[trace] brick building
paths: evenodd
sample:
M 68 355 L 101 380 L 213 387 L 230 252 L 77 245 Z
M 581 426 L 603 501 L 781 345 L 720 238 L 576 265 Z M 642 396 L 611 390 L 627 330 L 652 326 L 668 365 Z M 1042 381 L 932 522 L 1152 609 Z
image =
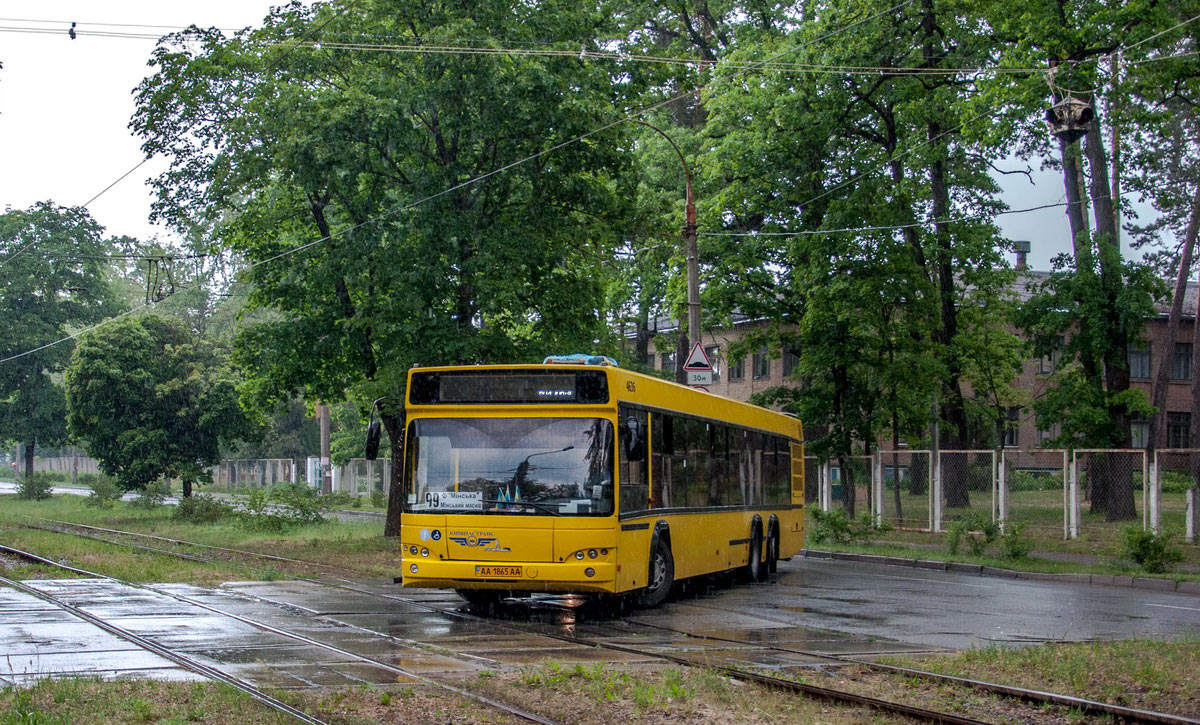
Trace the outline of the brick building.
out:
M 1193 374 L 1192 365 L 1192 334 L 1197 308 L 1197 284 L 1189 281 L 1183 308 L 1183 314 L 1176 342 L 1170 348 L 1165 341 L 1170 301 L 1157 304 L 1158 314 L 1146 322 L 1143 344 L 1132 346 L 1128 352 L 1132 386 L 1143 390 L 1150 398 L 1152 379 L 1164 354 L 1170 355 L 1171 369 L 1166 401 L 1167 448 L 1188 448 Z M 764 348 L 738 359 L 730 359 L 727 351 L 730 344 L 767 322 L 740 318 L 729 328 L 706 331 L 701 339 L 714 365 L 714 384 L 708 387 L 713 394 L 747 401 L 752 394 L 776 386 L 795 383 L 790 379 L 797 358 L 791 351 L 772 358 Z M 1056 426 L 1040 426 L 1031 407 L 1015 407 L 1008 410 L 1010 423 L 1005 435 L 1004 447 L 1036 448 L 1059 433 Z M 1016 384 L 1032 400 L 1043 394 L 1060 360 L 1056 356 L 1027 360 Z M 675 365 L 675 353 L 650 353 L 645 364 L 671 375 Z M 1023 300 L 1029 296 L 1028 287 L 1047 277 L 1049 273 L 1026 271 L 1017 282 L 1018 294 Z M 1149 421 L 1141 419 L 1133 422 L 1133 447 L 1145 447 Z

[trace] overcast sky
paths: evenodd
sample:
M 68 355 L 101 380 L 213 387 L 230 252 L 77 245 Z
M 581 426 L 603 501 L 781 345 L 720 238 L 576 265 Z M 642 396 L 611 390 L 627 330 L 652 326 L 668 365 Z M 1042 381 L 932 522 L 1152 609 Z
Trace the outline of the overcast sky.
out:
M 208 0 L 201 2 L 54 0 L 39 2 L 0 0 L 0 149 L 0 207 L 24 208 L 45 199 L 65 206 L 82 205 L 143 160 L 138 143 L 127 129 L 133 109 L 132 89 L 152 70 L 145 65 L 155 41 L 91 36 L 88 31 L 122 31 L 159 34 L 191 24 L 234 29 L 259 24 L 273 3 L 262 0 Z M 90 212 L 113 235 L 128 235 L 144 239 L 171 236 L 147 221 L 151 197 L 145 181 L 166 167 L 162 160 L 153 160 L 92 202 Z M 1032 241 L 1031 267 L 1047 270 L 1053 255 L 1070 250 L 1065 211 L 1058 208 L 1032 213 L 1000 216 L 1000 225 L 1008 238 Z M 1004 176 L 1005 200 L 1013 208 L 1025 208 L 1064 200 L 1060 174 L 1035 171 L 1035 186 L 1021 176 Z M 76 40 L 67 37 L 71 21 L 78 23 Z M 18 28 L 43 30 L 49 33 L 11 32 Z

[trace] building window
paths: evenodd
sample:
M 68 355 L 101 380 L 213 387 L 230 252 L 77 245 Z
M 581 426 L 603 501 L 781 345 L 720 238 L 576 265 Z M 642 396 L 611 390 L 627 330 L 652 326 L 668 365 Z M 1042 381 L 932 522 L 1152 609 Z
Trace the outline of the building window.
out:
M 1039 367 L 1038 372 L 1041 374 L 1050 374 L 1054 372 L 1059 363 L 1061 355 L 1061 350 L 1064 344 L 1064 337 L 1058 336 L 1055 348 L 1047 355 L 1042 357 L 1039 361 Z
M 799 363 L 799 355 L 794 349 L 788 348 L 784 350 L 782 357 L 783 377 L 786 379 L 790 379 Z
M 767 379 L 770 375 L 770 361 L 766 347 L 760 349 L 753 354 L 752 365 L 752 372 L 754 379 Z
M 1039 446 L 1043 445 L 1048 441 L 1056 437 L 1057 433 L 1055 424 L 1048 427 L 1042 427 L 1043 423 L 1039 422 L 1037 432 L 1037 441 Z
M 705 352 L 709 360 L 712 367 L 712 379 L 714 383 L 719 382 L 720 378 L 719 347 L 714 345 L 705 347 Z
M 1167 412 L 1167 448 L 1185 448 L 1189 447 L 1191 412 Z
M 1192 343 L 1177 343 L 1175 345 L 1174 354 L 1172 362 L 1172 379 L 1177 380 L 1191 380 L 1192 376 L 1191 366 L 1192 352 Z
M 1128 350 L 1128 361 L 1130 372 L 1130 377 L 1137 379 L 1149 379 L 1151 376 L 1151 358 L 1150 343 L 1147 343 L 1140 347 L 1135 347 L 1131 346 Z
M 676 365 L 676 359 L 677 353 L 664 353 L 661 355 L 662 361 L 662 370 L 672 375 L 675 373 Z
M 656 361 L 656 357 L 654 353 L 648 353 L 643 361 L 646 366 L 652 370 L 656 367 L 655 363 Z
M 744 379 L 744 368 L 745 358 L 741 357 L 730 362 L 728 373 L 728 379 L 731 381 L 740 381 Z
M 1149 421 L 1143 414 L 1133 413 L 1130 418 L 1131 438 L 1131 447 L 1136 448 L 1144 448 L 1148 445 L 1149 427 Z
M 1003 441 L 1003 446 L 1012 448 L 1019 447 L 1020 407 L 1008 407 L 1005 412 L 1005 419 Z

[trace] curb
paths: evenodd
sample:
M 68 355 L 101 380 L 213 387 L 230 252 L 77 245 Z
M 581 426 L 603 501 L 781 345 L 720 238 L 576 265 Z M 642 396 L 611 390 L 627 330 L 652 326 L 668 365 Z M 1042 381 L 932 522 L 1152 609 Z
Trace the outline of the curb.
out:
M 975 564 L 874 555 L 811 549 L 802 549 L 800 555 L 806 558 L 849 561 L 964 573 L 1005 578 L 1103 586 L 1114 586 L 1164 592 L 1200 595 L 1200 582 L 1188 581 L 1177 582 L 1173 580 L 1160 578 L 1078 573 L 1054 573 L 1028 572 Z

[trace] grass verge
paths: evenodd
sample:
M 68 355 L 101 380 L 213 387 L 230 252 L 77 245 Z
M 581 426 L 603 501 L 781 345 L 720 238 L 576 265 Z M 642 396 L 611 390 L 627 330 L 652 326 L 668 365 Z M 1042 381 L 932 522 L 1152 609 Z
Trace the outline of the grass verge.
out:
M 344 523 L 336 521 L 294 527 L 282 534 L 252 530 L 229 520 L 206 523 L 181 522 L 172 518 L 174 507 L 142 508 L 128 502 L 118 502 L 110 509 L 85 506 L 83 497 L 60 495 L 44 501 L 24 501 L 7 494 L 0 497 L 0 542 L 108 575 L 137 582 L 185 582 L 202 584 L 239 579 L 256 579 L 270 573 L 256 572 L 234 562 L 211 564 L 184 561 L 174 557 L 137 552 L 129 548 L 68 535 L 33 530 L 21 526 L 26 523 L 44 524 L 21 516 L 32 516 L 125 530 L 348 567 L 366 576 L 390 576 L 396 573 L 399 556 L 399 541 L 382 537 L 382 523 Z M 140 542 L 167 549 L 169 544 Z M 260 562 L 254 565 L 271 569 Z
M 1173 641 L 1142 639 L 1097 643 L 1048 644 L 1020 649 L 991 648 L 971 650 L 957 655 L 932 658 L 884 658 L 886 663 L 945 674 L 1067 694 L 1128 707 L 1148 709 L 1196 718 L 1200 713 L 1200 680 L 1191 674 L 1200 671 L 1200 638 L 1187 638 Z

